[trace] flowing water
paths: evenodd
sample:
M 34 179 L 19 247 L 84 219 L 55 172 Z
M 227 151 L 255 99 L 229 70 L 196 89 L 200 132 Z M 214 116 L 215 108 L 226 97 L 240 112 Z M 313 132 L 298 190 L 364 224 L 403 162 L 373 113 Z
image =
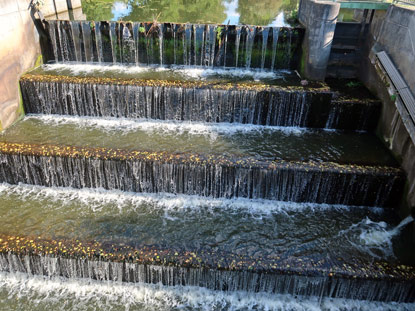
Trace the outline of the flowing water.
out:
M 99 148 L 154 151 L 166 151 L 172 153 L 190 152 L 200 154 L 225 155 L 231 157 L 254 157 L 269 160 L 312 161 L 319 162 L 329 161 L 345 164 L 376 165 L 396 166 L 396 162 L 386 149 L 373 134 L 288 127 L 278 127 L 220 123 L 214 124 L 208 123 L 138 120 L 132 120 L 116 118 L 97 118 L 62 116 L 34 115 L 28 115 L 25 119 L 8 130 L 0 136 L 0 141 L 9 142 L 44 144 L 60 144 L 72 146 L 85 146 Z
M 46 21 L 45 25 L 49 38 L 50 63 L 25 74 L 20 81 L 25 110 L 29 115 L 0 135 L 0 309 L 9 310 L 299 310 L 415 310 L 413 216 L 400 221 L 394 210 L 382 207 L 398 207 L 404 185 L 404 174 L 388 151 L 370 131 L 375 129 L 380 107 L 378 102 L 359 88 L 352 92 L 331 82 L 305 84 L 297 73 L 304 29 L 287 26 L 287 15 L 297 3 L 230 1 L 157 1 L 131 2 L 84 0 L 83 10 L 92 21 Z
M 196 65 L 206 67 L 230 67 L 257 68 L 261 70 L 288 69 L 295 69 L 299 62 L 301 43 L 304 32 L 302 28 L 218 25 L 206 24 L 182 24 L 151 22 L 99 22 L 92 23 L 77 21 L 55 21 L 51 20 L 45 23 L 51 40 L 51 59 L 46 60 L 62 61 L 95 62 L 132 64 L 183 65 Z
M 369 97 L 361 96 L 346 97 L 343 90 L 333 89 L 321 83 L 311 83 L 305 87 L 301 86 L 300 79 L 293 71 L 265 71 L 230 68 L 226 69 L 176 66 L 157 67 L 153 66 L 128 66 L 69 63 L 45 65 L 23 76 L 20 82 L 24 100 L 25 111 L 31 113 L 77 115 L 82 116 L 144 118 L 185 121 L 223 122 L 268 125 L 357 130 L 371 130 L 375 128 L 380 109 L 379 102 Z
M 296 297 L 289 295 L 279 295 L 263 293 L 251 293 L 240 291 L 232 292 L 214 291 L 199 287 L 183 286 L 174 287 L 146 284 L 132 284 L 112 282 L 100 282 L 82 279 L 48 278 L 37 276 L 27 276 L 27 274 L 18 274 L 0 273 L 0 309 L 5 310 L 31 310 L 35 311 L 56 310 L 100 310 L 119 311 L 123 310 L 156 311 L 171 311 L 188 310 L 203 311 L 222 310 L 227 311 L 248 310 L 271 311 L 399 311 L 410 311 L 415 309 L 413 304 L 398 303 L 372 302 L 346 299 L 314 298 Z
M 88 20 L 106 20 L 151 21 L 156 18 L 161 22 L 194 23 L 212 23 L 236 25 L 240 24 L 257 25 L 264 25 L 287 26 L 291 21 L 290 16 L 297 7 L 298 1 L 278 1 L 260 0 L 255 2 L 244 0 L 216 0 L 212 1 L 202 0 L 197 0 L 190 2 L 186 2 L 182 0 L 169 1 L 163 0 L 148 0 L 144 2 L 127 2 L 115 0 L 108 1 L 92 0 L 85 0 L 82 4 L 82 10 Z
M 391 230 L 397 222 L 391 211 L 374 208 L 282 202 L 263 200 L 234 199 L 230 200 L 166 194 L 138 194 L 113 191 L 61 188 L 49 188 L 25 185 L 17 186 L 2 184 L 0 188 L 0 220 L 2 224 L 0 234 L 28 236 L 38 236 L 49 239 L 78 239 L 82 241 L 94 240 L 103 243 L 127 244 L 135 247 L 154 246 L 179 250 L 198 251 L 202 249 L 221 252 L 231 249 L 234 254 L 247 255 L 255 258 L 266 257 L 288 256 L 335 259 L 341 257 L 346 263 L 357 260 L 368 261 L 379 259 L 393 261 L 397 260 L 391 246 L 394 235 L 391 234 L 375 244 L 370 242 L 369 236 L 382 225 L 385 231 Z M 367 221 L 361 222 L 362 217 Z

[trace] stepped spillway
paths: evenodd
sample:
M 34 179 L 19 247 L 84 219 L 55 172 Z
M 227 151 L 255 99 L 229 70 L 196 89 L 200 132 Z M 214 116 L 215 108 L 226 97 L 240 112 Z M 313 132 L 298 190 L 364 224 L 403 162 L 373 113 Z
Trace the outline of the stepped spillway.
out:
M 18 295 L 17 305 L 28 298 L 27 307 L 39 308 L 51 298 L 54 304 L 69 296 L 63 307 L 76 304 L 81 300 L 91 308 L 105 300 L 107 310 L 113 308 L 115 292 L 118 306 L 147 310 L 174 309 L 236 310 L 245 309 L 270 310 L 338 308 L 344 310 L 357 308 L 412 309 L 415 302 L 415 268 L 413 264 L 412 216 L 399 221 L 395 209 L 401 200 L 406 176 L 384 145 L 371 133 L 377 126 L 381 104 L 357 82 L 328 80 L 324 83 L 305 81 L 297 72 L 304 29 L 297 28 L 193 24 L 80 21 L 43 21 L 49 39 L 44 47 L 47 63 L 23 75 L 20 80 L 24 108 L 29 115 L 0 135 L 0 307 Z M 79 291 L 89 292 L 93 287 L 96 295 L 79 295 Z M 48 299 L 43 297 L 43 286 L 49 286 Z
M 265 200 L 227 199 L 210 199 L 194 196 L 161 195 L 124 193 L 98 190 L 83 190 L 2 184 L 0 188 L 2 217 L 0 266 L 3 271 L 45 275 L 47 276 L 148 283 L 161 283 L 172 286 L 182 285 L 201 286 L 214 290 L 260 292 L 390 301 L 413 301 L 415 294 L 414 282 L 415 272 L 411 267 L 400 264 L 387 240 L 376 244 L 374 236 L 387 236 L 391 239 L 400 232 L 393 233 L 393 224 L 386 225 L 383 221 L 393 222 L 390 212 L 375 208 L 286 203 Z M 345 210 L 353 211 L 345 215 Z
M 377 137 L 370 133 L 362 132 L 340 131 L 301 128 L 295 127 L 279 127 L 223 123 L 214 124 L 210 123 L 149 120 L 142 119 L 138 120 L 115 118 L 104 118 L 39 115 L 27 115 L 22 121 L 15 125 L 0 137 L 0 141 L 4 142 L 64 145 L 85 147 L 151 151 L 160 152 L 209 154 L 232 157 L 254 157 L 266 160 L 280 160 L 326 162 L 335 162 L 341 164 L 371 165 L 398 167 L 397 163 Z
M 25 109 L 29 113 L 56 114 L 102 117 L 146 118 L 168 120 L 214 122 L 224 122 L 281 126 L 295 126 L 321 128 L 339 128 L 363 130 L 373 129 L 379 114 L 379 102 L 370 98 L 355 98 L 332 100 L 339 96 L 325 84 L 313 84 L 302 86 L 298 77 L 288 73 L 278 74 L 229 70 L 165 68 L 161 70 L 153 67 L 116 67 L 96 65 L 61 65 L 46 65 L 23 76 L 20 81 Z
M 51 144 L 47 136 L 40 134 L 37 142 L 14 142 L 13 135 L 9 141 L 6 136 L 0 144 L 1 159 L 0 168 L 0 177 L 1 181 L 15 184 L 21 182 L 35 185 L 73 187 L 78 188 L 88 187 L 140 192 L 166 192 L 230 198 L 237 197 L 272 199 L 287 201 L 359 205 L 380 206 L 393 206 L 401 194 L 404 181 L 404 177 L 400 168 L 375 162 L 370 165 L 343 164 L 325 160 L 324 154 L 311 146 L 293 160 L 294 152 L 281 143 L 274 146 L 276 157 L 261 157 L 261 149 L 253 145 L 250 152 L 236 154 L 232 145 L 227 149 L 220 145 L 217 153 L 213 147 L 206 153 L 201 152 L 204 144 L 190 138 L 188 142 L 189 152 L 182 152 L 179 143 L 177 149 L 160 145 L 155 149 L 148 149 L 154 142 L 151 136 L 138 136 L 140 141 L 134 148 L 126 148 L 115 141 L 114 148 L 91 146 L 87 139 L 76 146 L 68 145 L 63 142 Z M 326 154 L 330 161 L 336 158 L 336 149 Z M 266 148 L 273 154 L 272 144 Z M 48 135 L 55 135 L 52 127 Z M 323 157 L 316 162 L 319 155 Z M 255 156 L 251 155 L 256 148 Z M 140 144 L 146 147 L 140 149 Z

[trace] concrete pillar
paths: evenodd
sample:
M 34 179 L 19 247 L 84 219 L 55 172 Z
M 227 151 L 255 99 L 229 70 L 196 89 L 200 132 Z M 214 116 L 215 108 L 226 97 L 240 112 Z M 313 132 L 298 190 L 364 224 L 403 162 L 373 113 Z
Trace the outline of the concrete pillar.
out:
M 336 2 L 308 0 L 301 0 L 299 11 L 299 21 L 306 29 L 303 45 L 303 52 L 301 68 L 301 72 L 307 79 L 314 80 L 324 80 L 331 50 L 332 41 L 334 36 L 337 20 L 340 8 L 340 4 Z

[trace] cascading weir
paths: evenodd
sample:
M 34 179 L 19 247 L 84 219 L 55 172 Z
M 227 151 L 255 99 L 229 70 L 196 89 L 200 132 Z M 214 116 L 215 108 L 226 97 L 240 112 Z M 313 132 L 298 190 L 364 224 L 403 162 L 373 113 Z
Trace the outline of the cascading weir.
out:
M 185 65 L 256 68 L 267 69 L 294 69 L 298 66 L 304 29 L 300 28 L 271 27 L 198 24 L 150 23 L 126 22 L 47 21 L 45 25 L 51 40 L 51 45 L 55 61 L 98 62 L 132 64 Z
M 74 115 L 81 116 L 142 118 L 212 122 L 225 122 L 266 125 L 367 130 L 373 129 L 376 125 L 380 109 L 379 101 L 373 100 L 352 99 L 346 100 L 333 100 L 333 93 L 325 84 L 309 87 L 294 85 L 284 87 L 250 82 L 230 83 L 225 79 L 222 83 L 205 81 L 156 80 L 125 78 L 67 76 L 33 72 L 22 76 L 20 83 L 26 112 L 31 113 Z
M 155 150 L 138 146 L 110 148 L 97 142 L 98 131 L 91 130 L 93 139 L 69 144 L 52 131 L 37 142 L 22 139 L 19 133 L 2 137 L 0 144 L 0 181 L 3 188 L 33 188 L 28 196 L 26 190 L 11 190 L 3 200 L 7 217 L 16 197 L 32 200 L 31 195 L 52 187 L 70 187 L 53 189 L 51 196 L 67 191 L 74 207 L 84 199 L 82 191 L 91 188 L 88 197 L 108 191 L 116 203 L 112 203 L 120 214 L 97 215 L 96 206 L 102 207 L 100 198 L 91 215 L 73 216 L 82 214 L 86 206 L 71 210 L 73 218 L 68 220 L 55 205 L 63 202 L 50 200 L 38 201 L 32 205 L 42 208 L 37 229 L 18 226 L 10 221 L 6 227 L 12 232 L 0 232 L 0 270 L 9 273 L 21 272 L 32 275 L 121 282 L 200 286 L 214 290 L 276 293 L 293 295 L 405 302 L 415 302 L 415 269 L 389 253 L 386 259 L 377 253 L 379 245 L 369 243 L 380 233 L 392 238 L 401 228 L 386 231 L 383 220 L 371 221 L 369 209 L 355 213 L 346 226 L 327 231 L 335 221 L 341 224 L 347 214 L 360 209 L 396 206 L 402 195 L 405 179 L 404 172 L 380 153 L 348 158 L 360 145 L 347 149 L 353 141 L 309 148 L 297 153 L 301 143 L 281 147 L 282 152 L 275 156 L 267 141 L 257 142 L 262 153 L 249 154 L 234 147 L 243 137 L 230 143 L 230 136 L 222 135 L 216 145 L 227 144 L 226 148 L 206 151 L 159 148 Z M 120 67 L 126 72 L 135 66 L 136 71 L 190 69 L 227 71 L 227 77 L 180 79 L 173 73 L 173 78 L 99 74 L 77 74 L 66 67 L 66 74 L 47 72 L 46 65 L 22 76 L 20 82 L 25 110 L 29 113 L 77 116 L 188 121 L 203 121 L 203 126 L 212 127 L 207 122 L 225 122 L 247 124 L 357 130 L 374 130 L 381 107 L 376 99 L 345 96 L 327 84 L 304 81 L 296 75 L 296 82 L 258 80 L 252 75 L 249 81 L 230 78 L 229 69 L 274 74 L 278 69 L 293 70 L 299 68 L 303 28 L 160 23 L 67 21 L 48 21 L 44 24 L 49 35 L 51 61 L 69 66 L 81 63 L 85 66 Z M 266 206 L 257 210 L 228 211 L 224 230 L 207 227 L 223 217 L 197 217 L 205 221 L 204 227 L 187 215 L 193 213 L 195 196 L 200 201 L 243 200 L 246 207 L 255 200 Z M 182 206 L 138 206 L 133 203 L 135 210 L 126 212 L 119 204 L 120 191 L 154 197 L 157 203 L 161 195 L 173 196 L 176 203 L 184 198 L 191 207 L 178 217 L 170 216 Z M 294 215 L 286 210 L 279 214 L 270 212 L 277 200 L 303 207 L 311 202 L 320 203 L 323 210 L 342 207 L 341 218 L 330 218 L 330 214 L 318 214 L 314 223 L 297 216 L 311 211 L 305 208 Z M 342 245 L 320 242 L 333 232 L 332 241 L 349 239 L 347 252 Z M 181 240 L 171 233 L 186 227 L 191 234 Z M 187 139 L 189 145 L 199 140 L 197 148 L 205 147 L 206 136 Z M 286 232 L 307 228 L 292 240 Z M 204 206 L 199 210 L 214 214 L 215 208 Z M 154 132 L 150 141 L 143 145 L 157 144 Z M 247 227 L 245 222 L 254 219 L 262 220 Z M 276 217 L 288 227 L 276 227 Z M 162 230 L 150 230 L 168 223 Z M 113 233 L 107 235 L 101 224 Z M 322 149 L 341 145 L 326 152 Z M 323 230 L 320 219 L 327 221 Z M 126 218 L 131 226 L 125 230 Z M 266 226 L 269 230 L 255 231 Z M 41 224 L 42 218 L 51 220 Z
M 62 276 L 70 278 L 85 278 L 106 281 L 119 281 L 138 283 L 159 283 L 170 286 L 182 285 L 189 286 L 202 286 L 214 290 L 231 291 L 242 290 L 250 292 L 265 292 L 309 296 L 407 302 L 413 302 L 415 298 L 415 277 L 414 268 L 403 265 L 392 265 L 382 262 L 374 262 L 369 265 L 357 262 L 347 263 L 319 260 L 315 260 L 311 258 L 283 257 L 258 258 L 211 251 L 184 251 L 151 247 L 136 249 L 130 246 L 106 245 L 96 242 L 57 240 L 49 240 L 33 237 L 0 236 L 0 270 L 50 276 Z
M 280 160 L 272 161 L 264 161 L 253 158 L 231 158 L 222 156 L 189 154 L 171 154 L 164 152 L 113 150 L 115 149 L 74 147 L 51 145 L 0 143 L 1 156 L 0 181 L 14 184 L 23 183 L 46 186 L 83 188 L 87 187 L 94 188 L 114 189 L 136 192 L 165 192 L 228 198 L 236 197 L 259 198 L 287 201 L 373 206 L 392 206 L 400 196 L 403 186 L 404 178 L 399 168 L 370 166 L 342 165 L 334 163 L 292 162 Z

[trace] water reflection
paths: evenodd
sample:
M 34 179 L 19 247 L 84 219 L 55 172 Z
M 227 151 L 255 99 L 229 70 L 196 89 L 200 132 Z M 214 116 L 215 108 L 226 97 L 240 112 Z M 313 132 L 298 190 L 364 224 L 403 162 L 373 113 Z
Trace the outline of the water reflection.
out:
M 141 0 L 82 0 L 82 7 L 87 20 L 111 20 L 140 21 L 150 21 L 157 20 L 161 22 L 192 23 L 220 23 L 233 25 L 238 24 L 281 26 L 288 26 L 292 12 L 296 10 L 297 6 L 297 0 L 259 0 L 254 2 L 247 0 Z

